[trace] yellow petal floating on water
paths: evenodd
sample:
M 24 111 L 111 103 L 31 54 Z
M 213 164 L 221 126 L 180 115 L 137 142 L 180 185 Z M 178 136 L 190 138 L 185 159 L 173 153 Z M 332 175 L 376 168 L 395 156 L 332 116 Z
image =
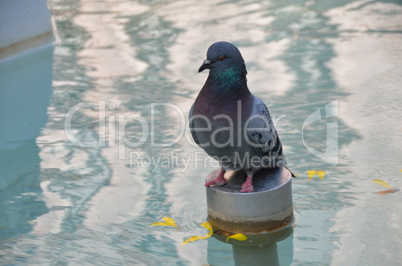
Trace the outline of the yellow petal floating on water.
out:
M 378 184 L 388 188 L 391 188 L 391 186 L 386 182 L 382 180 L 376 179 L 373 180 L 373 181 Z
M 208 236 L 208 237 L 212 236 L 213 232 L 213 229 L 211 223 L 207 221 L 208 222 L 201 223 L 200 225 L 208 230 L 208 234 L 204 236 Z
M 308 179 L 311 180 L 316 173 L 316 171 L 314 170 L 307 170 Z
M 162 217 L 162 220 L 166 221 L 164 222 L 160 222 L 152 223 L 151 226 L 172 226 L 176 228 L 177 230 L 177 226 L 175 222 L 172 218 L 166 217 Z
M 239 241 L 243 241 L 247 240 L 247 237 L 244 235 L 239 233 L 237 234 L 236 234 L 229 236 L 226 238 L 226 242 L 228 242 L 229 239 L 235 239 Z
M 202 239 L 206 239 L 202 236 L 193 236 L 186 239 L 186 240 L 182 242 L 182 244 L 178 247 L 180 247 L 185 244 L 198 240 Z
M 321 170 L 322 171 L 317 171 L 316 173 L 318 177 L 319 177 L 322 181 L 325 175 L 325 171 Z
M 211 226 L 210 222 L 206 222 L 199 224 L 208 230 L 208 233 L 206 235 L 202 236 L 193 236 L 189 238 L 188 238 L 184 241 L 182 243 L 179 247 L 180 247 L 185 244 L 196 241 L 197 240 L 206 239 L 212 236 L 213 232 L 212 226 Z

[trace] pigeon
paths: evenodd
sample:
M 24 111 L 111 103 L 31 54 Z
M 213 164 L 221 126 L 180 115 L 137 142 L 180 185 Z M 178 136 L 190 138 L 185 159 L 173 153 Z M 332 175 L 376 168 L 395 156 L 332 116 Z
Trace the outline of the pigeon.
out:
M 189 124 L 191 133 L 194 140 L 208 155 L 219 161 L 221 168 L 219 175 L 214 180 L 207 182 L 204 186 L 223 186 L 228 182 L 224 177 L 225 171 L 246 171 L 247 179 L 243 184 L 240 192 L 244 193 L 253 192 L 252 178 L 255 172 L 263 168 L 273 168 L 286 167 L 286 162 L 280 140 L 266 105 L 249 91 L 246 77 L 247 73 L 244 59 L 236 46 L 228 42 L 222 41 L 211 45 L 207 52 L 207 57 L 199 69 L 199 73 L 209 68 L 209 74 L 205 83 L 192 106 L 189 115 Z

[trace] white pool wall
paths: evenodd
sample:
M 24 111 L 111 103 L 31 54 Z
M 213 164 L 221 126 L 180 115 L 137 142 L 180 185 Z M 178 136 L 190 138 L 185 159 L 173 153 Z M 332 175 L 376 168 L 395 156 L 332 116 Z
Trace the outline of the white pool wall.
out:
M 0 62 L 30 51 L 46 45 L 52 45 L 55 39 L 53 34 L 53 30 L 50 12 L 48 9 L 46 0 L 0 0 Z

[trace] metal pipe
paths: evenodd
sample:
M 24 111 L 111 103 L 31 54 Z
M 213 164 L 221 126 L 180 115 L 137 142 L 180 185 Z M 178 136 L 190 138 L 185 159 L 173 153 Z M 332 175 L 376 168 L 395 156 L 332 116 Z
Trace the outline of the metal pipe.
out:
M 229 180 L 226 185 L 219 187 L 213 186 L 206 189 L 207 196 L 208 218 L 214 229 L 214 237 L 225 243 L 227 236 L 237 233 L 245 234 L 247 237 L 247 241 L 241 241 L 229 239 L 228 243 L 233 245 L 234 260 L 236 265 L 279 265 L 279 261 L 277 251 L 277 242 L 287 238 L 293 233 L 293 227 L 295 220 L 293 212 L 293 206 L 291 184 L 291 172 L 285 168 L 279 168 L 277 169 L 263 169 L 255 173 L 253 179 L 253 183 L 254 191 L 250 193 L 241 193 L 240 190 L 246 178 L 246 172 L 225 172 L 225 179 Z M 215 170 L 208 175 L 207 182 L 213 179 L 219 174 L 219 170 Z

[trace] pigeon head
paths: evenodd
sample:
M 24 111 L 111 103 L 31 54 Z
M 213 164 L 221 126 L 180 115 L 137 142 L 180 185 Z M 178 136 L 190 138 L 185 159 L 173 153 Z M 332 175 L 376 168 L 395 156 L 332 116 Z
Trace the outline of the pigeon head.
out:
M 220 78 L 227 76 L 229 78 L 235 76 L 245 79 L 247 73 L 245 65 L 244 60 L 240 52 L 236 46 L 228 42 L 221 41 L 215 43 L 210 46 L 207 52 L 207 59 L 203 63 L 199 69 L 199 73 L 206 69 L 210 69 L 210 76 Z

